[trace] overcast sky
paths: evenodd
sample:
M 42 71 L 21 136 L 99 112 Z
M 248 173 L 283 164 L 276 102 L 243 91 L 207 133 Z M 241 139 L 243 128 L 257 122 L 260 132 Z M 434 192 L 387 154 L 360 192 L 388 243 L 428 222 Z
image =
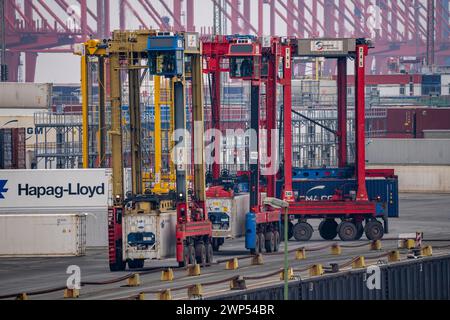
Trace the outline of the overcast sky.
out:
M 36 73 L 36 82 L 71 83 L 76 83 L 80 81 L 80 64 L 79 57 L 69 54 L 47 54 L 39 54 Z M 213 24 L 213 0 L 195 0 L 195 25 L 198 31 L 203 27 L 211 27 Z M 119 25 L 119 1 L 111 0 L 111 30 L 118 29 Z M 128 0 L 133 6 L 144 21 L 149 21 L 147 26 L 155 28 L 158 26 L 152 24 L 151 19 L 139 3 L 139 0 Z M 136 29 L 140 27 L 140 23 L 131 10 L 127 10 L 127 29 Z M 258 22 L 258 11 L 257 9 L 258 1 L 251 1 L 251 21 L 256 27 Z M 286 35 L 286 23 L 277 16 L 276 27 L 276 33 L 280 36 Z M 269 23 L 270 7 L 265 4 L 264 15 L 265 24 L 264 27 L 264 34 L 269 35 Z M 150 0 L 161 16 L 168 15 L 160 0 Z M 61 20 L 68 21 L 69 17 L 69 13 L 62 10 L 55 12 Z M 74 9 L 79 11 L 78 0 L 66 0 Z M 323 11 L 319 5 L 318 12 L 318 20 L 322 21 L 327 18 L 323 16 Z M 96 0 L 87 0 L 90 8 L 96 11 Z M 52 6 L 56 10 L 55 0 L 45 0 L 46 4 Z M 277 9 L 283 14 L 287 15 L 286 10 L 282 6 L 278 4 Z M 305 10 L 305 18 L 311 23 L 312 17 Z M 89 23 L 92 28 L 96 28 L 96 23 L 91 17 Z M 171 8 L 173 0 L 163 0 Z M 349 1 L 348 10 L 353 10 L 353 4 Z M 48 17 L 50 24 L 53 24 L 53 18 Z M 313 0 L 305 0 L 308 6 Z M 376 20 L 376 24 L 384 23 L 381 20 Z M 25 0 L 16 0 L 20 5 Z M 227 33 L 231 32 L 229 24 Z M 182 23 L 186 22 L 183 16 Z M 39 19 L 36 15 L 34 18 Z M 371 2 L 376 0 L 368 0 Z M 380 17 L 380 13 L 376 14 Z M 399 30 L 401 33 L 401 26 Z
M 79 57 L 68 54 L 47 54 L 39 54 L 36 73 L 36 82 L 72 83 L 80 82 L 80 66 Z M 198 0 L 194 2 L 195 4 L 195 25 L 198 31 L 202 27 L 213 26 L 213 16 L 212 1 L 208 0 Z M 112 0 L 111 17 L 112 30 L 119 28 L 119 10 L 118 1 Z M 127 29 L 137 29 L 141 25 L 131 11 L 127 10 Z M 130 3 L 134 3 L 143 19 L 149 19 L 149 27 L 157 27 L 151 24 L 151 20 L 145 13 L 141 7 L 139 7 L 139 0 L 129 0 Z M 152 3 L 161 15 L 167 15 L 166 11 L 159 1 L 152 0 Z M 68 13 L 61 11 L 59 15 L 68 19 Z M 95 0 L 87 0 L 94 7 Z M 173 1 L 165 1 L 170 8 Z M 75 5 L 77 1 L 68 1 L 68 3 Z M 252 10 L 252 15 L 255 15 L 256 10 Z M 95 25 L 93 20 L 89 24 Z M 255 6 L 258 1 L 254 1 Z

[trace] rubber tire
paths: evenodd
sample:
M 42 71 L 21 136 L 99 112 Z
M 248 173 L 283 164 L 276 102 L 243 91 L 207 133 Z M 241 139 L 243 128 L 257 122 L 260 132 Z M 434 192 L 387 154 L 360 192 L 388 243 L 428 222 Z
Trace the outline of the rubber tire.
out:
M 189 263 L 189 250 L 187 246 L 184 246 L 183 249 L 183 261 L 179 262 L 179 267 L 187 267 Z
M 267 232 L 265 235 L 265 248 L 267 253 L 271 253 L 275 251 L 274 249 L 275 247 L 275 240 L 274 233 L 272 232 Z
M 214 261 L 214 254 L 213 247 L 211 243 L 207 243 L 206 246 L 206 263 L 208 264 L 212 264 Z
M 199 243 L 195 245 L 196 259 L 197 263 L 201 265 L 201 266 L 205 266 L 207 264 L 206 253 L 206 248 L 204 244 L 203 243 Z
M 195 265 L 196 263 L 196 256 L 195 249 L 193 245 L 189 245 L 188 247 L 189 253 L 189 264 L 191 265 Z
M 335 239 L 338 234 L 338 223 L 334 220 L 330 220 L 326 219 L 321 222 L 319 226 L 319 232 L 321 237 L 325 240 L 326 240 L 330 241 Z
M 142 269 L 144 267 L 145 261 L 144 259 L 139 259 L 135 260 L 128 260 L 128 265 L 129 269 L 133 270 L 136 269 Z
M 310 240 L 312 236 L 314 231 L 311 225 L 305 222 L 301 222 L 296 224 L 293 229 L 294 237 L 297 241 L 308 241 Z
M 219 239 L 217 238 L 213 238 L 212 241 L 212 247 L 214 252 L 218 252 L 220 249 Z
M 291 222 L 289 222 L 288 225 L 288 240 L 291 240 L 293 238 L 294 234 L 294 224 Z
M 366 223 L 365 230 L 366 237 L 370 240 L 373 241 L 382 239 L 384 235 L 384 228 L 382 224 L 378 221 L 368 221 L 370 222 Z
M 290 240 L 292 239 L 294 234 L 293 231 L 294 226 L 292 222 L 288 222 L 288 240 Z M 281 228 L 280 241 L 284 241 L 284 222 L 281 222 Z
M 357 234 L 355 238 L 355 240 L 360 240 L 362 237 L 364 233 L 365 229 L 362 223 L 361 222 L 359 223 L 354 223 L 357 228 Z
M 275 231 L 274 234 L 274 242 L 275 246 L 274 248 L 274 252 L 278 252 L 280 247 L 280 235 L 278 231 Z
M 251 254 L 259 254 L 260 252 L 260 244 L 259 240 L 260 242 L 259 234 L 256 234 L 255 241 L 255 248 L 250 250 Z
M 353 222 L 345 221 L 340 224 L 338 231 L 339 236 L 342 241 L 354 241 L 356 237 L 358 231 L 356 226 Z
M 125 271 L 127 263 L 125 262 L 127 261 L 123 261 L 121 240 L 119 245 L 118 242 L 120 241 L 116 241 L 116 262 L 114 263 L 110 263 L 110 271 L 112 272 L 116 272 Z
M 263 253 L 263 252 L 265 248 L 265 237 L 263 233 L 261 233 L 258 235 L 259 239 L 259 252 L 262 253 Z
M 110 263 L 110 271 L 113 272 L 118 272 L 125 271 L 126 269 L 126 262 L 122 261 L 123 262 L 117 262 L 113 264 Z

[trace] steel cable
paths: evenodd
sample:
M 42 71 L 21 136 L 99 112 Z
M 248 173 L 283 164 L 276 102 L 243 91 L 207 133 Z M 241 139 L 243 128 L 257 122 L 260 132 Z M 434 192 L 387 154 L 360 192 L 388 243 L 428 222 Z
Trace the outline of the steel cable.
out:
M 205 286 L 211 286 L 220 284 L 228 282 L 239 279 L 239 276 L 235 276 L 226 279 L 214 281 L 208 282 L 200 285 Z
M 269 278 L 274 276 L 278 274 L 284 270 L 282 269 L 280 269 L 276 271 L 271 273 L 259 276 L 247 276 L 243 277 L 243 280 L 259 280 Z
M 94 282 L 83 282 L 82 281 L 81 286 L 92 285 L 96 286 L 97 285 L 105 285 L 117 283 L 128 279 L 134 275 L 132 274 L 127 274 L 129 275 L 122 276 L 122 277 L 109 280 Z
M 29 292 L 31 293 L 25 293 L 29 296 L 41 295 L 45 294 L 52 293 L 65 290 L 68 287 L 54 287 L 56 288 L 45 289 L 37 291 Z M 22 294 L 24 292 L 20 293 L 11 294 L 0 296 L 0 300 L 5 299 L 13 298 L 17 297 Z
M 366 257 L 364 258 L 367 260 L 374 260 L 387 257 L 389 254 L 389 252 L 386 252 L 379 255 Z
M 371 242 L 365 242 L 361 244 L 345 245 L 339 245 L 343 248 L 358 248 L 366 246 L 371 244 Z
M 309 248 L 305 247 L 304 249 L 308 252 L 312 252 L 324 250 L 330 248 L 334 245 L 336 244 L 329 244 L 327 245 L 326 245 L 318 247 Z
M 18 293 L 3 295 L 0 296 L 0 300 L 14 298 L 24 294 L 31 296 L 42 295 L 65 290 L 68 287 L 55 287 L 26 293 L 22 292 Z M 98 286 L 112 284 L 120 282 L 130 278 L 134 274 L 127 274 L 127 275 L 114 279 L 102 281 L 90 281 L 82 282 L 80 286 L 85 286 L 89 285 Z M 337 243 L 333 243 L 322 246 L 309 248 L 305 247 L 290 250 L 289 253 L 297 252 L 299 250 L 305 250 L 308 252 L 320 251 L 331 247 L 338 244 Z M 256 255 L 248 255 L 232 258 L 219 260 L 215 262 L 207 264 L 207 266 L 216 265 L 235 259 L 242 260 L 248 259 L 258 256 Z M 275 272 L 260 276 L 251 276 L 243 277 L 244 280 L 258 280 L 271 277 L 283 271 L 284 270 L 278 270 Z M 234 277 L 203 284 L 205 286 L 214 285 L 231 281 L 240 277 L 236 276 Z M 142 271 L 136 274 L 143 275 L 153 274 L 169 269 L 167 268 L 160 268 L 146 271 Z M 339 245 L 343 248 L 357 248 L 369 245 L 372 242 L 365 242 L 361 244 L 349 245 Z M 450 242 L 450 239 L 423 239 L 424 242 Z M 366 257 L 367 260 L 372 260 L 382 258 L 388 256 L 389 253 L 384 253 L 376 256 Z M 338 266 L 341 268 L 344 268 L 349 266 L 359 258 L 353 258 L 353 259 Z M 172 289 L 170 290 L 177 291 L 189 288 L 192 285 L 188 285 Z M 446 249 L 450 248 L 450 243 L 449 245 L 433 246 L 436 249 Z M 399 238 L 384 238 L 383 241 L 392 241 L 405 240 Z M 281 255 L 284 252 L 278 252 L 276 253 L 263 254 L 263 256 Z M 310 267 L 302 269 L 295 269 L 294 272 L 306 272 Z M 185 271 L 187 268 L 174 267 L 174 271 Z M 141 293 L 160 293 L 161 289 L 156 291 L 146 291 Z M 325 269 L 329 269 L 329 267 L 324 267 Z M 130 298 L 138 297 L 139 296 L 134 296 Z
M 302 269 L 294 269 L 293 271 L 297 273 L 305 272 L 309 270 L 312 266 L 307 266 L 309 267 L 306 267 Z
M 136 294 L 138 295 L 134 295 L 122 298 L 116 299 L 113 300 L 117 301 L 126 301 L 135 300 L 139 300 L 140 296 L 140 294 Z
M 354 257 L 356 258 L 352 258 L 350 261 L 342 263 L 343 264 L 338 264 L 339 268 L 342 269 L 340 268 L 345 268 L 351 265 L 360 258 L 358 257 Z
M 445 249 L 450 248 L 450 245 L 443 245 L 441 246 L 434 246 L 431 248 L 436 249 Z

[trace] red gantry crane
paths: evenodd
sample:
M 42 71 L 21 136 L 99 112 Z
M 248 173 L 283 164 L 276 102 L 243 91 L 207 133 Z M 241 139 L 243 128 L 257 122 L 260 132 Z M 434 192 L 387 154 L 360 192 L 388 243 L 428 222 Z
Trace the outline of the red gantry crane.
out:
M 380 240 L 386 231 L 379 219 L 384 218 L 387 223 L 386 204 L 393 199 L 382 202 L 379 198 L 370 200 L 367 185 L 367 176 L 387 178 L 393 177 L 393 170 L 375 172 L 366 170 L 365 153 L 365 76 L 368 52 L 373 46 L 371 41 L 363 38 L 352 38 L 336 39 L 326 38 L 324 39 L 291 39 L 292 57 L 322 57 L 328 59 L 337 59 L 338 71 L 337 79 L 338 95 L 337 111 L 338 115 L 338 132 L 333 132 L 337 138 L 339 168 L 303 169 L 298 169 L 298 175 L 299 183 L 307 181 L 317 181 L 315 189 L 320 188 L 324 189 L 330 181 L 338 182 L 342 185 L 333 190 L 334 194 L 330 200 L 307 201 L 293 186 L 292 145 L 292 138 L 293 132 L 291 126 L 293 110 L 291 104 L 285 101 L 291 99 L 290 94 L 285 95 L 284 112 L 284 165 L 283 198 L 290 203 L 289 210 L 289 215 L 291 219 L 297 220 L 295 225 L 291 223 L 291 228 L 289 237 L 294 236 L 295 240 L 304 241 L 310 240 L 314 230 L 307 220 L 314 219 L 323 219 L 319 229 L 322 237 L 328 240 L 334 239 L 338 235 L 343 241 L 349 241 L 361 238 L 364 232 L 369 240 Z M 354 165 L 349 163 L 348 158 L 347 133 L 347 61 L 350 57 L 354 61 L 355 77 L 355 146 L 356 152 Z M 354 187 L 345 188 L 346 183 L 352 185 L 355 180 Z
M 212 125 L 216 132 L 222 134 L 223 130 L 221 123 L 221 73 L 229 73 L 230 79 L 237 79 L 250 82 L 250 123 L 251 135 L 248 160 L 249 164 L 249 172 L 239 172 L 240 177 L 227 175 L 221 177 L 220 140 L 216 138 L 213 142 L 215 146 L 215 160 L 212 166 L 212 178 L 213 186 L 207 192 L 207 198 L 213 202 L 220 203 L 219 199 L 233 199 L 235 195 L 232 186 L 246 176 L 249 184 L 250 200 L 250 212 L 247 216 L 245 224 L 246 248 L 257 253 L 266 250 L 267 252 L 278 251 L 280 239 L 280 212 L 261 205 L 261 170 L 267 181 L 266 195 L 274 198 L 276 190 L 276 175 L 278 171 L 278 163 L 276 146 L 272 142 L 276 137 L 275 130 L 277 126 L 277 84 L 286 85 L 283 95 L 290 96 L 290 82 L 285 80 L 291 78 L 291 60 L 289 44 L 276 37 L 257 38 L 253 36 L 237 35 L 229 36 L 216 36 L 209 40 L 203 42 L 203 54 L 205 61 L 204 73 L 210 75 L 211 91 Z M 212 205 L 208 213 L 213 223 L 213 236 L 216 249 L 224 242 L 224 231 L 220 230 L 223 225 L 216 213 L 224 215 L 218 207 Z M 266 150 L 269 162 L 261 167 L 261 153 L 260 146 L 261 128 L 266 129 Z M 261 85 L 265 85 L 265 110 L 266 115 L 265 119 L 261 120 Z M 226 225 L 227 230 L 234 228 L 229 223 L 243 223 L 239 221 L 233 221 L 229 218 Z M 283 73 L 279 76 L 280 60 Z M 290 103 L 290 99 L 286 99 L 286 103 Z

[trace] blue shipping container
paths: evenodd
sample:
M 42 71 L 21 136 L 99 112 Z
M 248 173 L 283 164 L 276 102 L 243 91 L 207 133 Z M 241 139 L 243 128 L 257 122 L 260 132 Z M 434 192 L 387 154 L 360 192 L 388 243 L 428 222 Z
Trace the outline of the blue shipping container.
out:
M 352 179 L 320 179 L 316 180 L 293 180 L 293 187 L 296 198 L 309 201 L 329 200 L 334 194 L 337 189 L 343 190 L 344 194 L 349 194 L 349 192 L 356 189 L 356 180 Z M 379 199 L 387 205 L 388 215 L 391 218 L 399 218 L 399 204 L 398 181 L 397 179 L 368 179 L 366 184 L 370 201 Z M 277 187 L 277 196 L 280 197 L 282 193 L 282 182 L 278 180 Z

